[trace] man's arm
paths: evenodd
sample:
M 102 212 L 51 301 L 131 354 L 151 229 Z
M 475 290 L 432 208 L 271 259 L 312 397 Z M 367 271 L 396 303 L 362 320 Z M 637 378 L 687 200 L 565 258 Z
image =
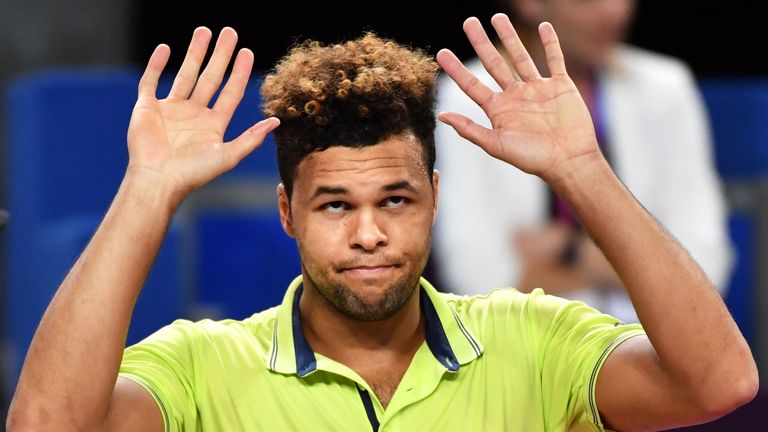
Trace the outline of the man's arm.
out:
M 552 78 L 542 78 L 505 15 L 495 15 L 492 22 L 514 65 L 517 79 L 488 39 L 478 20 L 470 19 L 465 22 L 465 32 L 485 66 L 501 86 L 502 92 L 493 92 L 475 79 L 451 52 L 443 50 L 438 55 L 439 63 L 464 91 L 486 111 L 494 129 L 483 128 L 455 113 L 440 113 L 440 119 L 454 127 L 459 134 L 481 147 L 491 155 L 546 180 L 573 209 L 623 281 L 649 337 L 629 340 L 614 351 L 604 365 L 598 378 L 597 401 L 601 416 L 610 427 L 620 430 L 653 430 L 708 421 L 720 416 L 751 400 L 757 391 L 757 371 L 750 350 L 716 291 L 699 267 L 688 254 L 638 203 L 615 176 L 599 150 L 588 111 L 566 71 L 558 40 L 550 24 L 542 24 L 539 28 Z
M 226 27 L 220 35 L 210 61 L 198 79 L 198 74 L 211 37 L 209 29 L 199 27 L 194 34 L 185 59 L 167 98 L 157 101 L 155 94 L 159 78 L 171 52 L 166 45 L 157 46 L 139 83 L 138 97 L 128 132 L 129 165 L 119 190 L 101 225 L 59 288 L 41 320 L 27 355 L 8 417 L 8 430 L 126 430 L 162 430 L 163 425 L 159 410 L 149 394 L 135 383 L 117 377 L 133 307 L 141 287 L 156 255 L 174 211 L 186 194 L 231 168 L 261 143 L 265 137 L 278 123 L 274 118 L 262 121 L 231 142 L 222 143 L 225 129 L 243 94 L 253 63 L 253 54 L 245 49 L 238 52 L 231 75 L 214 105 L 208 105 L 222 81 L 237 40 L 235 31 Z

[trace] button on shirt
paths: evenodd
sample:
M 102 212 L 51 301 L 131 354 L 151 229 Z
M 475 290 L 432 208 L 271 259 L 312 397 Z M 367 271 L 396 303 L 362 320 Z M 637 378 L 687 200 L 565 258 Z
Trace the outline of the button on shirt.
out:
M 160 407 L 166 431 L 257 431 L 261 430 L 302 431 L 402 431 L 423 430 L 604 431 L 595 402 L 595 385 L 600 368 L 611 351 L 626 339 L 644 333 L 640 325 L 625 325 L 582 304 L 546 295 L 539 289 L 528 295 L 512 289 L 496 290 L 487 296 L 465 297 L 437 292 L 424 278 L 420 282 L 420 300 L 426 326 L 425 340 L 415 354 L 388 406 L 385 410 L 368 384 L 349 367 L 312 351 L 303 334 L 298 307 L 303 284 L 300 276 L 289 286 L 282 304 L 241 321 L 175 321 L 141 342 L 126 349 L 119 375 L 134 381 L 147 390 Z

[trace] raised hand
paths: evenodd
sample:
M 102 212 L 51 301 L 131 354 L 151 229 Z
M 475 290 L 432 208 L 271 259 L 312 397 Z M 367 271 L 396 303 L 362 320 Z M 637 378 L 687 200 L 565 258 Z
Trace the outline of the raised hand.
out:
M 167 45 L 159 45 L 153 53 L 139 84 L 138 99 L 134 108 L 128 132 L 129 162 L 128 172 L 154 176 L 158 182 L 169 187 L 179 199 L 236 165 L 239 161 L 261 144 L 268 133 L 279 125 L 279 120 L 272 118 L 261 121 L 230 142 L 223 143 L 223 135 L 237 106 L 241 100 L 253 66 L 253 52 L 243 48 L 237 54 L 230 77 L 212 107 L 208 106 L 222 82 L 237 41 L 237 34 L 232 28 L 223 28 L 210 59 L 203 72 L 199 72 L 212 36 L 209 29 L 201 27 L 195 30 L 185 58 L 166 99 L 156 99 L 158 80 L 169 58 L 170 50 Z
M 588 110 L 575 85 L 567 74 L 562 53 L 557 36 L 549 22 L 539 25 L 540 36 L 544 46 L 551 78 L 542 77 L 506 15 L 497 13 L 491 20 L 514 68 L 511 68 L 489 39 L 477 18 L 465 20 L 464 30 L 483 65 L 500 86 L 501 92 L 492 91 L 467 70 L 450 50 L 440 50 L 436 59 L 444 70 L 470 98 L 480 105 L 491 121 L 492 129 L 488 129 L 457 113 L 440 113 L 439 119 L 452 127 L 462 136 L 482 148 L 491 155 L 515 166 L 526 172 L 537 175 L 548 181 L 563 174 L 572 166 L 578 166 L 580 158 L 601 156 Z

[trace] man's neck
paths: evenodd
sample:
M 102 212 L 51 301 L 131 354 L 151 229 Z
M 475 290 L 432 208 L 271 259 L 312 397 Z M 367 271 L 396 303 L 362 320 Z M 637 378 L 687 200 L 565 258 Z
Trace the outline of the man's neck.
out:
M 299 306 L 304 334 L 307 341 L 314 351 L 345 365 L 354 371 L 366 381 L 378 398 L 381 404 L 386 408 L 410 364 L 413 357 L 425 338 L 425 326 L 420 304 L 419 286 L 414 287 L 413 293 L 403 308 L 392 316 L 383 320 L 368 322 L 351 319 L 337 310 L 310 284 L 305 283 Z
M 392 316 L 383 320 L 367 322 L 349 318 L 334 307 L 310 284 L 306 283 L 299 305 L 303 330 L 307 341 L 314 351 L 341 362 L 355 369 L 354 364 L 363 357 L 386 353 L 390 356 L 408 356 L 409 360 L 424 340 L 424 325 L 420 305 L 419 286 L 415 287 L 412 295 L 403 308 Z

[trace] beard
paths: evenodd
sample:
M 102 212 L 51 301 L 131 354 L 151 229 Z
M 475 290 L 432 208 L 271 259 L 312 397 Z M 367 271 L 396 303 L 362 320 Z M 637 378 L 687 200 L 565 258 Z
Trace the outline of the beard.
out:
M 302 266 L 305 277 L 317 290 L 330 306 L 345 316 L 354 320 L 372 322 L 386 319 L 394 315 L 403 308 L 411 297 L 415 294 L 429 255 L 428 245 L 425 253 L 414 261 L 399 261 L 393 257 L 386 255 L 378 255 L 377 260 L 389 263 L 400 262 L 397 270 L 405 268 L 405 272 L 385 288 L 381 294 L 372 299 L 351 287 L 343 281 L 339 269 L 352 267 L 366 260 L 364 256 L 338 264 L 319 268 L 311 259 L 307 260 L 300 246 L 299 250 L 302 260 Z

